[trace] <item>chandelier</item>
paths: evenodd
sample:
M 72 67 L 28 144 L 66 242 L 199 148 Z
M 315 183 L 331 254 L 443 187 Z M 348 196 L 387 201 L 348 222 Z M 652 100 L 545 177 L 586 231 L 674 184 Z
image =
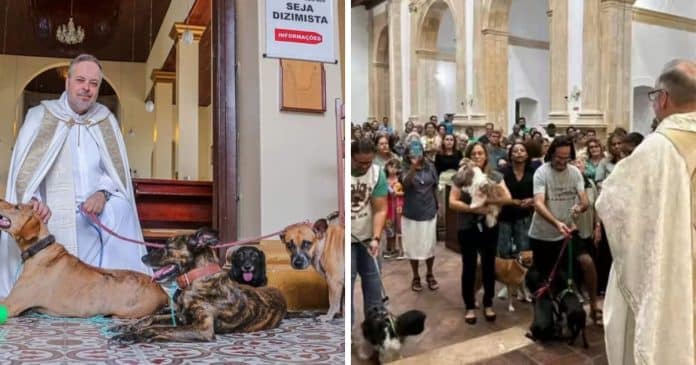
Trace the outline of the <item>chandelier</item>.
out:
M 58 25 L 56 32 L 56 39 L 61 42 L 70 45 L 81 43 L 84 39 L 85 35 L 84 30 L 81 26 L 75 26 L 73 19 L 73 4 L 72 0 L 71 1 L 70 16 L 68 24 Z

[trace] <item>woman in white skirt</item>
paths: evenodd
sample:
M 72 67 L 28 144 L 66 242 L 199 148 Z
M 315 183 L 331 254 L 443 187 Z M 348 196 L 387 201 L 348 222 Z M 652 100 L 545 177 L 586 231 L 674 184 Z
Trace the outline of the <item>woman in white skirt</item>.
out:
M 434 252 L 436 241 L 437 201 L 436 197 L 438 182 L 437 172 L 433 164 L 424 158 L 423 147 L 419 141 L 413 141 L 409 144 L 406 156 L 410 166 L 403 174 L 404 206 L 403 206 L 401 222 L 404 257 L 410 260 L 413 274 L 412 290 L 418 292 L 423 289 L 419 273 L 419 260 L 425 260 L 427 269 L 426 281 L 430 290 L 437 290 L 440 287 L 433 274 Z

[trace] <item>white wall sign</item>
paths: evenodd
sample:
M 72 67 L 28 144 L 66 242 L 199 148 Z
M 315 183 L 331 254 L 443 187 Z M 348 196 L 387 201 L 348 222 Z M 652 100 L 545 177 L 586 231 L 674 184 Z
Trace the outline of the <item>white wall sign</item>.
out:
M 283 58 L 336 63 L 334 36 L 336 25 L 333 11 L 334 7 L 334 0 L 296 0 L 292 1 L 272 0 L 266 0 L 266 57 Z

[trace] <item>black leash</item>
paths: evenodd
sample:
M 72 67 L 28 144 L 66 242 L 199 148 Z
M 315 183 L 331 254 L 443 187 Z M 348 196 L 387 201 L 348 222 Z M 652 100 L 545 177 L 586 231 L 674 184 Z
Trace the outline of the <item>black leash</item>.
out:
M 375 268 L 377 271 L 381 288 L 382 302 L 385 306 L 388 304 L 389 298 L 387 294 L 382 280 L 381 273 L 377 259 L 377 256 L 370 255 L 372 258 Z M 358 243 L 364 246 L 369 255 L 369 246 L 363 241 L 351 233 L 352 243 Z

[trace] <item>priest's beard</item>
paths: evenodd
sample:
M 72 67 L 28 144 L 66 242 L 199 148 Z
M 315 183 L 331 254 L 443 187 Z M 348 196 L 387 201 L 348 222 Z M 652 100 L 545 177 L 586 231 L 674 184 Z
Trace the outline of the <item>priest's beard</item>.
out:
M 83 114 L 89 110 L 93 106 L 95 102 L 94 98 L 90 97 L 85 101 L 82 95 L 78 95 L 78 96 L 73 98 L 71 97 L 68 98 L 68 102 L 71 108 L 75 113 L 79 114 Z

